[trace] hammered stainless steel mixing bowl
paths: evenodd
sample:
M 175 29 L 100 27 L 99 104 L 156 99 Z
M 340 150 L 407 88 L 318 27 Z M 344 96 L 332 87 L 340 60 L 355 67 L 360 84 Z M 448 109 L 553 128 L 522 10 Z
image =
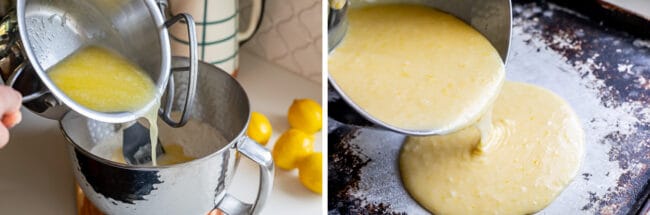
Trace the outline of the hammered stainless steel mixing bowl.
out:
M 399 3 L 416 4 L 435 8 L 453 15 L 469 24 L 480 32 L 489 40 L 499 53 L 504 63 L 507 59 L 510 40 L 511 22 L 512 16 L 510 0 L 455 0 L 451 1 L 447 0 L 350 0 L 341 8 L 330 8 L 328 20 L 328 49 L 330 52 L 335 51 L 337 45 L 345 39 L 345 33 L 347 30 L 347 11 L 349 7 L 361 7 L 374 4 L 382 4 Z M 336 83 L 332 76 L 328 75 L 329 83 L 353 109 L 373 123 L 387 129 L 409 135 L 436 135 L 449 133 L 470 125 L 464 125 L 457 128 L 449 127 L 443 130 L 414 130 L 401 128 L 387 124 L 375 118 L 369 114 L 348 97 L 340 87 Z
M 245 91 L 232 76 L 212 65 L 203 62 L 199 64 L 199 83 L 189 121 L 200 122 L 209 125 L 209 131 L 190 128 L 189 124 L 180 128 L 168 128 L 166 135 L 160 135 L 160 142 L 164 144 L 176 141 L 173 137 L 182 136 L 182 140 L 197 140 L 196 136 L 211 133 L 219 133 L 224 139 L 212 139 L 198 138 L 210 145 L 209 150 L 200 149 L 207 155 L 185 163 L 156 167 L 127 165 L 103 158 L 104 156 L 93 153 L 93 148 L 120 136 L 119 126 L 90 119 L 74 112 L 67 113 L 60 122 L 61 129 L 68 142 L 75 177 L 81 188 L 94 205 L 107 214 L 192 214 L 203 215 L 216 208 L 228 214 L 256 214 L 260 212 L 273 186 L 274 166 L 271 153 L 253 140 L 247 137 L 245 133 L 250 117 L 250 105 Z M 239 158 L 238 154 L 242 154 L 260 165 L 260 178 L 258 194 L 254 203 L 244 203 L 227 193 L 227 189 L 232 181 Z M 174 75 L 177 84 L 175 93 L 180 97 L 186 94 L 188 81 L 187 72 L 187 59 L 174 57 L 172 65 L 179 70 Z M 183 109 L 183 102 L 174 102 L 171 110 L 178 111 Z

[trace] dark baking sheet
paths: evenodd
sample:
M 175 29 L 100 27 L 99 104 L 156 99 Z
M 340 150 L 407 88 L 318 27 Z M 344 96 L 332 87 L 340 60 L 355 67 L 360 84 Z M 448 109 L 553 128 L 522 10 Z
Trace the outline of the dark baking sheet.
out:
M 586 133 L 586 157 L 578 176 L 566 190 L 549 206 L 539 214 L 637 214 L 641 212 L 648 195 L 647 186 L 650 175 L 648 168 L 650 161 L 650 38 L 644 38 L 642 30 L 629 31 L 588 14 L 545 1 L 513 1 L 513 31 L 507 70 L 507 79 L 532 83 L 548 88 L 566 99 L 578 113 Z M 397 156 L 404 136 L 399 134 L 377 128 L 354 112 L 330 88 L 328 99 L 330 122 L 328 147 L 328 209 L 330 214 L 386 214 L 393 213 L 426 214 L 424 210 L 411 199 L 401 185 L 397 163 Z

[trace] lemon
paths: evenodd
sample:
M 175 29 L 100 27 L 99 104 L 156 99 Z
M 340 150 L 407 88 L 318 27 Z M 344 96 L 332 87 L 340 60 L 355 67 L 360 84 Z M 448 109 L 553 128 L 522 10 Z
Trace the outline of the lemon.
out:
M 262 145 L 266 145 L 272 134 L 272 127 L 267 117 L 260 113 L 256 112 L 252 112 L 250 122 L 247 131 L 248 136 Z
M 299 178 L 302 184 L 310 190 L 316 193 L 322 194 L 322 152 L 314 152 L 309 155 L 299 162 L 298 166 L 299 172 Z
M 312 134 L 320 130 L 322 126 L 322 110 L 320 105 L 316 102 L 310 99 L 295 99 L 289 109 L 288 114 L 288 120 L 291 128 L 299 129 L 310 134 Z
M 299 161 L 310 154 L 313 150 L 313 140 L 309 135 L 304 132 L 300 130 L 294 129 L 290 129 L 284 133 L 280 136 L 276 142 L 272 152 L 272 156 L 277 166 L 283 169 L 290 170 L 296 168 Z

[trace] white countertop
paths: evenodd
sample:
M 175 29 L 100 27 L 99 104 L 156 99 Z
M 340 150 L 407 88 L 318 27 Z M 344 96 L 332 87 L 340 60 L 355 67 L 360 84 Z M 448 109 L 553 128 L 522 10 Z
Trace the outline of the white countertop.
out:
M 23 122 L 10 131 L 11 135 L 9 145 L 0 150 L 0 214 L 63 214 L 67 215 L 76 213 L 73 177 L 65 140 L 59 131 L 57 122 L 40 117 L 23 108 Z M 239 79 L 248 94 L 253 110 L 265 114 L 269 119 L 273 127 L 273 135 L 266 148 L 271 149 L 275 140 L 289 127 L 286 118 L 287 109 L 295 98 L 310 98 L 321 102 L 321 86 L 292 74 L 242 50 L 241 57 Z M 313 193 L 302 186 L 297 178 L 297 170 L 288 172 L 276 168 L 276 174 L 273 191 L 262 213 L 267 214 L 320 214 L 323 206 L 321 196 Z M 241 200 L 252 201 L 257 191 L 258 173 L 257 165 L 242 157 L 232 185 L 228 190 Z M 315 146 L 317 151 L 322 151 L 322 131 L 316 134 Z
M 298 76 L 266 63 L 262 60 L 245 52 L 241 52 L 241 68 L 237 79 L 241 82 L 250 98 L 252 110 L 262 113 L 268 117 L 273 127 L 273 135 L 266 147 L 271 150 L 273 145 L 280 134 L 289 128 L 286 116 L 289 107 L 295 98 L 310 98 L 320 103 L 322 102 L 321 86 Z M 290 172 L 276 168 L 276 174 L 273 191 L 262 214 L 282 214 L 287 215 L 322 214 L 322 197 L 310 191 L 299 182 L 297 169 Z M 252 201 L 257 191 L 258 170 L 256 165 L 248 159 L 242 159 L 234 180 L 233 185 L 230 189 L 234 195 L 246 201 Z M 322 131 L 315 134 L 315 151 L 322 151 Z

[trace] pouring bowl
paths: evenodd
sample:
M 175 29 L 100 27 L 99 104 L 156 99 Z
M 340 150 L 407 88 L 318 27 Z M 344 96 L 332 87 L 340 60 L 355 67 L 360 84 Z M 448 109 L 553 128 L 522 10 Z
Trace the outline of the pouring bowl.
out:
M 93 0 L 61 0 L 57 1 L 45 0 L 17 0 L 14 7 L 4 16 L 0 25 L 0 75 L 4 84 L 11 86 L 23 94 L 23 104 L 32 111 L 44 117 L 57 120 L 70 110 L 91 118 L 105 122 L 118 123 L 131 122 L 142 116 L 153 107 L 159 97 L 166 93 L 168 101 L 174 101 L 173 94 L 165 91 L 168 85 L 174 85 L 170 81 L 170 42 L 167 29 L 182 20 L 186 26 L 189 40 L 193 41 L 189 47 L 190 90 L 187 91 L 185 107 L 179 121 L 169 117 L 169 109 L 159 110 L 165 122 L 175 127 L 181 127 L 187 120 L 189 114 L 185 112 L 191 108 L 196 79 L 197 55 L 195 25 L 191 15 L 180 13 L 166 20 L 165 16 L 167 0 L 117 1 Z M 86 46 L 100 46 L 116 52 L 143 69 L 155 84 L 156 97 L 141 107 L 135 110 L 112 112 L 101 112 L 90 109 L 77 103 L 60 90 L 48 76 L 48 70 L 60 61 Z
M 414 4 L 435 8 L 455 16 L 468 24 L 484 35 L 498 52 L 504 63 L 507 61 L 510 37 L 512 13 L 510 0 L 457 0 L 453 1 L 441 0 L 350 0 L 341 8 L 330 8 L 328 15 L 328 48 L 329 52 L 333 52 L 340 43 L 345 40 L 345 34 L 348 27 L 347 14 L 348 8 L 362 7 L 370 5 L 381 4 L 395 4 L 399 3 Z M 436 130 L 418 130 L 402 128 L 388 124 L 372 116 L 350 98 L 345 93 L 332 77 L 328 74 L 328 79 L 329 83 L 341 97 L 348 104 L 356 111 L 371 122 L 384 128 L 400 133 L 410 135 L 433 135 L 446 134 L 461 129 L 470 124 Z
M 109 113 L 94 111 L 83 106 L 72 100 L 55 85 L 47 74 L 48 69 L 76 51 L 87 46 L 94 45 L 105 47 L 117 52 L 143 69 L 155 83 L 158 96 L 163 94 L 169 77 L 171 54 L 167 29 L 163 27 L 165 21 L 155 1 L 136 1 L 64 0 L 55 1 L 45 0 L 17 1 L 16 9 L 18 28 L 26 56 L 30 61 L 31 66 L 42 82 L 56 98 L 73 110 L 82 114 L 98 120 L 109 122 L 123 122 L 135 120 L 153 105 L 154 101 L 133 112 L 121 112 Z

